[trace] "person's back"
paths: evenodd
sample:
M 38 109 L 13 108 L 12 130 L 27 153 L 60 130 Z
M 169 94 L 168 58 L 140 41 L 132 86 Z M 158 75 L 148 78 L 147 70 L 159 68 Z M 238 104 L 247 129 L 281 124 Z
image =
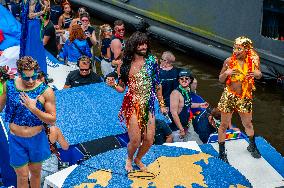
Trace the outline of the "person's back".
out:
M 55 25 L 58 25 L 58 21 L 60 16 L 62 15 L 63 11 L 61 6 L 57 4 L 53 4 L 52 6 L 51 4 L 50 11 L 50 18 L 51 22 Z
M 44 46 L 45 49 L 55 57 L 57 57 L 58 51 L 56 41 L 56 32 L 53 24 L 50 20 L 50 13 L 48 13 L 44 15 L 46 16 L 41 16 L 41 19 L 44 24 L 43 30 L 42 33 L 42 38 Z
M 169 143 L 173 142 L 173 139 L 172 132 L 168 125 L 165 121 L 157 119 L 155 120 L 156 122 L 156 128 L 154 142 L 155 145 L 161 145 L 165 143 Z
M 178 87 L 178 79 L 177 79 L 179 71 L 181 71 L 178 68 L 174 67 L 170 70 L 166 70 L 160 69 L 160 77 L 163 90 L 163 95 L 165 102 L 166 106 L 169 107 L 170 105 L 170 95 L 172 91 Z
M 162 55 L 160 61 L 160 71 L 159 69 L 161 83 L 162 85 L 162 91 L 163 97 L 165 101 L 166 107 L 170 107 L 170 96 L 171 92 L 177 88 L 179 84 L 178 81 L 178 75 L 180 71 L 181 70 L 177 68 L 172 65 L 172 64 L 175 60 L 175 57 L 173 53 L 169 51 L 165 51 Z
M 69 41 L 71 40 L 67 40 L 65 46 L 64 44 L 63 49 L 59 56 L 59 57 L 67 60 L 68 61 L 76 64 L 77 60 L 83 55 L 87 55 L 88 57 L 92 57 L 91 51 L 88 44 L 86 40 L 82 40 L 76 39 L 72 42 Z

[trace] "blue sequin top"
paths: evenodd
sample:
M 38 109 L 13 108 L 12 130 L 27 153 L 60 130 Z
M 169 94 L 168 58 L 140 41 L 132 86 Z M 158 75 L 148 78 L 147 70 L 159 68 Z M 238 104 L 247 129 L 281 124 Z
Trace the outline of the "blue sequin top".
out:
M 42 83 L 34 89 L 28 91 L 24 91 L 17 89 L 15 84 L 15 80 L 8 80 L 6 84 L 7 91 L 7 96 L 5 112 L 5 121 L 11 123 L 15 123 L 16 125 L 23 126 L 29 126 L 31 127 L 36 126 L 43 125 L 43 122 L 28 109 L 23 105 L 20 102 L 20 94 L 21 92 L 25 92 L 30 98 L 34 99 L 39 95 L 43 93 L 48 87 L 46 84 Z M 45 111 L 43 104 L 38 101 L 37 102 L 36 106 L 40 111 Z

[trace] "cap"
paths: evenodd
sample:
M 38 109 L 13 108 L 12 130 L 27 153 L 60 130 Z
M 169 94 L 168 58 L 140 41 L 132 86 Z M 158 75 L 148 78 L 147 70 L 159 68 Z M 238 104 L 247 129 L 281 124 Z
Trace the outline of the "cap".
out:
M 184 69 L 180 71 L 178 77 L 184 77 L 182 76 L 190 77 L 192 80 L 193 77 L 190 71 Z

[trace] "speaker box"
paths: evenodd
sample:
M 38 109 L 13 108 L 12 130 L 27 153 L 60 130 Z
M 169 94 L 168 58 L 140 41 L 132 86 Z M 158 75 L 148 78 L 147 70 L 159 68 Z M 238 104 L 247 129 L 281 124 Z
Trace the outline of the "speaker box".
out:
M 115 149 L 121 148 L 122 147 L 120 143 L 115 136 L 109 136 L 103 138 L 97 139 L 79 144 L 78 148 L 85 154 L 88 154 L 92 156 L 109 151 Z

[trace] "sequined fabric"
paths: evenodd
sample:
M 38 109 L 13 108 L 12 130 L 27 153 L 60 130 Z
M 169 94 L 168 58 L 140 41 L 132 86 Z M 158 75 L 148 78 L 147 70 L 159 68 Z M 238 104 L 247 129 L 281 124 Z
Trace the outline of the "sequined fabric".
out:
M 34 89 L 33 90 L 25 91 L 18 90 L 15 85 L 14 80 L 10 80 L 6 82 L 7 92 L 7 98 L 5 112 L 5 121 L 10 123 L 14 122 L 16 124 L 20 126 L 36 126 L 43 125 L 43 122 L 35 115 L 28 109 L 23 105 L 20 102 L 20 92 L 25 92 L 30 98 L 34 99 L 39 95 L 43 93 L 48 87 L 47 85 L 43 83 Z M 38 101 L 37 100 L 36 107 L 40 110 L 45 112 L 43 104 Z
M 250 72 L 254 72 L 255 69 L 259 69 L 259 57 L 255 51 L 251 50 L 247 52 L 249 53 L 248 54 L 247 57 L 244 62 L 243 67 L 240 66 L 236 59 L 236 57 L 234 54 L 231 58 L 231 60 L 229 64 L 229 68 L 238 70 L 238 74 L 232 75 L 233 76 L 228 76 L 226 83 L 227 87 L 228 86 L 233 82 L 242 82 L 241 86 L 242 88 L 242 92 L 241 94 L 233 93 L 240 98 L 248 98 L 252 99 L 252 91 L 254 91 L 255 90 L 254 79 L 253 77 L 246 77 L 246 75 Z
M 218 108 L 221 112 L 230 113 L 234 112 L 234 110 L 244 113 L 248 113 L 252 112 L 252 99 L 246 97 L 244 98 L 240 98 L 234 94 L 230 92 L 228 88 L 226 87 L 224 90 L 224 91 L 218 104 Z
M 138 120 L 138 124 L 142 133 L 146 126 L 149 119 L 149 112 L 154 115 L 154 103 L 156 99 L 156 91 L 155 87 L 160 84 L 158 73 L 158 66 L 155 56 L 150 55 L 146 60 L 144 65 L 139 72 L 134 75 L 130 76 L 127 84 L 128 86 L 128 90 L 124 98 L 121 109 L 119 115 L 120 120 L 126 122 L 127 127 L 129 127 L 129 122 L 131 117 L 134 112 Z

